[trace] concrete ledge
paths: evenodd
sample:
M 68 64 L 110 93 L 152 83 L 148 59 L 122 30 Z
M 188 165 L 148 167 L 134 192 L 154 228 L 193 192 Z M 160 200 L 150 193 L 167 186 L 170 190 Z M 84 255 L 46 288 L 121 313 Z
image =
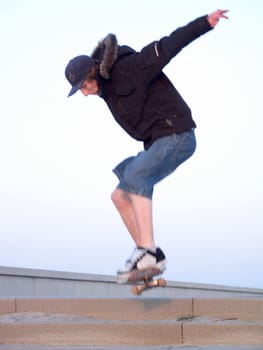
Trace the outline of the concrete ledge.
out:
M 183 326 L 183 344 L 193 344 L 202 345 L 211 344 L 244 345 L 263 345 L 263 325 L 247 324 L 189 324 L 185 323 Z
M 132 345 L 137 346 L 141 345 L 182 344 L 181 333 L 181 325 L 154 324 L 150 325 L 134 324 L 104 324 L 98 325 L 73 324 L 60 325 L 54 324 L 52 325 L 30 325 L 30 328 L 26 325 L 0 325 L 0 339 L 5 344 L 36 345 L 58 345 L 62 346 L 79 345 Z
M 166 299 L 151 298 L 137 299 L 126 299 L 121 298 L 115 299 L 77 299 L 9 299 L 0 301 L 0 314 L 18 313 L 35 312 L 49 314 L 78 315 L 95 319 L 114 320 L 138 320 L 175 320 L 179 318 L 207 317 L 219 320 L 235 320 L 244 321 L 263 322 L 263 299 L 257 299 Z
M 224 345 L 263 345 L 262 299 L 215 299 L 211 300 L 197 299 L 160 299 L 156 298 L 150 299 L 130 299 L 124 298 L 110 299 L 33 299 L 24 299 L 2 300 L 0 304 L 2 315 L 0 315 L 0 343 L 8 345 L 31 346 L 111 346 L 128 346 L 128 345 L 149 347 L 156 346 L 167 346 L 184 344 L 193 345 L 217 344 Z
M 122 322 L 120 323 L 80 324 L 32 324 L 28 325 L 22 324 L 0 324 L 0 337 L 2 344 L 32 345 L 63 346 L 83 345 L 106 346 L 121 345 L 125 346 L 133 344 L 133 346 L 148 346 L 186 344 L 203 345 L 209 344 L 236 345 L 263 345 L 263 325 L 239 324 L 220 324 L 198 323 L 140 323 L 126 324 Z
M 206 316 L 216 318 L 223 318 L 243 320 L 250 321 L 263 321 L 263 299 L 220 299 L 216 300 L 212 299 L 193 299 L 193 314 L 200 316 Z
M 117 285 L 115 276 L 111 276 L 79 273 L 41 270 L 9 267 L 0 267 L 0 298 L 24 298 L 29 297 L 44 298 L 49 297 L 72 298 L 106 298 L 111 297 L 115 298 L 132 296 L 129 285 Z M 145 298 L 151 297 L 166 298 L 238 298 L 242 297 L 247 298 L 263 298 L 263 290 L 259 289 L 214 285 L 168 281 L 167 287 L 151 290 L 144 294 Z
M 16 313 L 16 303 L 15 299 L 3 300 L 0 299 L 0 314 Z
M 118 345 L 108 346 L 62 346 L 64 347 L 58 346 L 34 346 L 25 345 L 27 346 L 19 345 L 0 345 L 0 350 L 150 350 L 148 349 L 155 350 L 262 350 L 262 345 L 257 346 L 257 345 L 212 345 L 167 345 L 161 346 L 163 345 L 151 346 L 132 346 L 128 345 L 128 346 L 123 345 L 119 346 Z
M 148 320 L 177 319 L 183 315 L 185 316 L 192 315 L 193 311 L 192 303 L 192 299 L 151 299 L 148 298 L 144 299 L 63 299 L 16 299 L 16 312 L 39 312 L 55 314 L 69 314 L 85 316 L 95 319 L 114 320 L 133 320 L 137 321 L 142 320 Z

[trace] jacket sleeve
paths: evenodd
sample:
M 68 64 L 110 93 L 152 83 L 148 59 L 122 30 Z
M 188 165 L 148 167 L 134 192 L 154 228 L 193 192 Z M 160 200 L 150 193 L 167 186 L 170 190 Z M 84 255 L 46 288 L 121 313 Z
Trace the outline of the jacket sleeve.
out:
M 169 60 L 179 53 L 183 48 L 193 41 L 199 37 L 212 29 L 207 19 L 207 16 L 203 16 L 191 22 L 185 26 L 179 28 L 173 32 L 168 36 L 164 37 L 156 42 L 156 52 L 162 57 L 164 61 L 169 62 Z
M 172 58 L 191 42 L 212 29 L 212 28 L 207 20 L 207 15 L 202 17 L 198 18 L 186 25 L 177 29 L 168 36 L 166 36 L 157 41 L 151 43 L 135 54 L 128 57 L 128 64 L 129 70 L 137 81 L 144 81 L 145 83 L 155 79 L 156 76 L 160 74 L 165 65 L 167 65 Z
M 157 41 L 155 41 L 146 46 L 140 51 L 125 57 L 120 61 L 118 70 L 121 71 L 116 75 L 125 78 L 120 80 L 119 79 L 115 87 L 116 91 L 122 94 L 127 94 L 135 88 L 142 85 L 147 87 L 162 71 L 162 70 L 176 54 L 177 54 L 186 46 L 194 40 L 212 29 L 212 28 L 207 20 L 207 16 L 198 18 L 186 25 L 177 29 L 168 36 L 166 36 Z

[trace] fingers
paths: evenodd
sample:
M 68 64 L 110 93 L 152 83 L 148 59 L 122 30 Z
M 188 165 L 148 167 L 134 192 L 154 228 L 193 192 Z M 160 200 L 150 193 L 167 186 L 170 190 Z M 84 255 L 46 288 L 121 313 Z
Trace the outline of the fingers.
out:
M 219 17 L 222 18 L 228 19 L 228 16 L 224 15 L 230 11 L 228 10 L 218 10 L 219 14 Z
M 228 19 L 228 16 L 226 16 L 226 13 L 229 11 L 225 9 L 226 10 L 217 9 L 219 10 L 215 11 L 208 16 L 208 21 L 211 26 L 211 27 L 215 27 L 221 18 Z

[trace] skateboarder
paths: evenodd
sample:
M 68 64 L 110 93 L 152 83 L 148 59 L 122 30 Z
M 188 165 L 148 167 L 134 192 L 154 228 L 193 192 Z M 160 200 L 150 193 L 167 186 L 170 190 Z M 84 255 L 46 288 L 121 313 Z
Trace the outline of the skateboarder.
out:
M 152 211 L 152 198 L 154 185 L 169 175 L 195 152 L 196 144 L 194 130 L 196 126 L 191 114 L 191 110 L 162 70 L 176 54 L 187 45 L 197 38 L 211 30 L 221 18 L 227 18 L 226 14 L 227 10 L 217 10 L 209 15 L 203 16 L 176 30 L 169 35 L 151 43 L 138 52 L 127 46 L 119 46 L 115 34 L 108 34 L 97 46 L 91 56 L 81 55 L 70 60 L 65 71 L 66 78 L 72 86 L 68 97 L 80 90 L 84 96 L 97 95 L 105 101 L 115 119 L 119 124 L 130 136 L 144 144 L 144 149 L 138 155 L 125 159 L 112 170 L 117 175 L 119 182 L 111 197 L 123 221 L 135 244 L 135 248 L 131 256 L 126 262 L 124 268 L 118 271 L 118 282 L 126 282 L 131 271 L 135 269 L 144 269 L 148 267 L 156 267 L 163 271 L 166 266 L 165 256 L 162 250 L 156 246 L 154 238 Z

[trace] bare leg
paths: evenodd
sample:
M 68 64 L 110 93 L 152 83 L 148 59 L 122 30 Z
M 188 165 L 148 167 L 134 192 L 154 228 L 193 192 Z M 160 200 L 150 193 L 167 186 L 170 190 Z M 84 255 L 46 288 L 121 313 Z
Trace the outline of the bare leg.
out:
M 153 228 L 152 209 L 152 200 L 146 197 L 134 194 L 130 194 L 133 209 L 140 235 L 139 238 L 139 246 L 146 248 L 153 248 L 154 246 Z
M 113 193 L 112 192 L 111 198 L 121 217 L 132 238 L 137 246 L 139 245 L 137 243 L 140 239 L 140 235 L 138 227 L 130 197 L 128 193 L 117 188 L 116 188 Z
M 112 200 L 116 207 L 123 221 L 136 245 L 141 247 L 148 248 L 153 248 L 154 246 L 153 232 L 152 209 L 152 203 L 151 199 L 141 196 L 134 194 L 129 193 L 124 191 L 117 188 L 112 194 Z

